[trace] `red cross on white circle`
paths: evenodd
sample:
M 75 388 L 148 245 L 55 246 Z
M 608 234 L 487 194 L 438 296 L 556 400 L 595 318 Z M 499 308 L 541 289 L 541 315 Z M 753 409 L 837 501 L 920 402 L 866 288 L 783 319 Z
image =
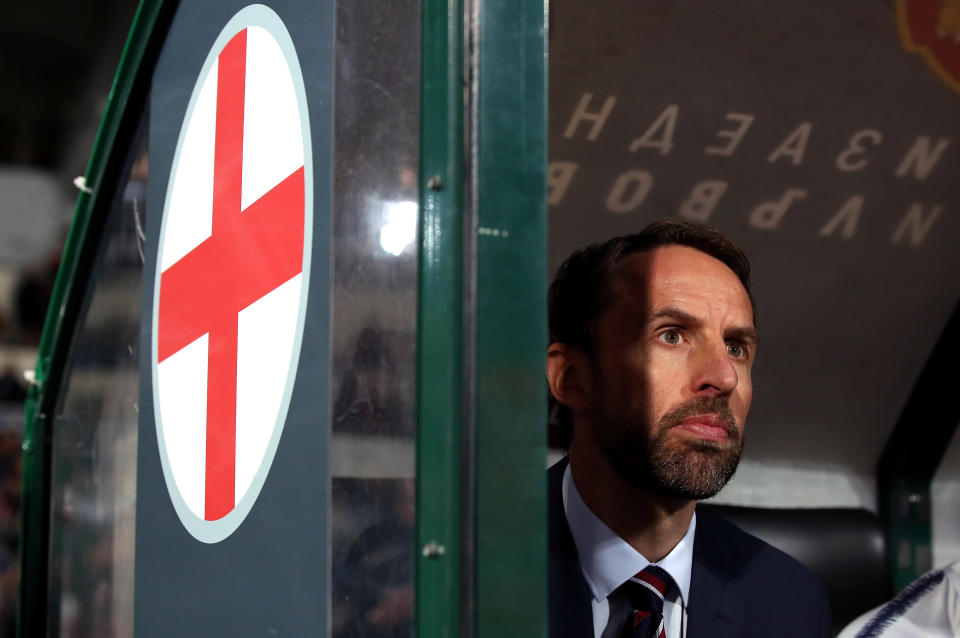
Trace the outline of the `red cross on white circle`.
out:
M 175 488 L 191 513 L 204 521 L 217 521 L 232 512 L 261 468 L 278 416 L 284 413 L 292 360 L 299 346 L 295 339 L 304 299 L 305 184 L 304 141 L 298 98 L 288 60 L 269 30 L 251 26 L 235 32 L 219 52 L 206 77 L 198 80 L 171 174 L 158 265 L 161 271 L 155 313 L 155 354 L 160 443 Z

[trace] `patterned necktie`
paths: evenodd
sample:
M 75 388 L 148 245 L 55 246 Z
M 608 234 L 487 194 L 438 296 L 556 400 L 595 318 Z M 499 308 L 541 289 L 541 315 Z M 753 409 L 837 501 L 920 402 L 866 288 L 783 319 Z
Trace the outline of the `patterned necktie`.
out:
M 610 597 L 610 621 L 601 638 L 665 638 L 663 611 L 664 598 L 676 587 L 673 580 L 665 570 L 654 565 L 649 566 L 621 585 Z

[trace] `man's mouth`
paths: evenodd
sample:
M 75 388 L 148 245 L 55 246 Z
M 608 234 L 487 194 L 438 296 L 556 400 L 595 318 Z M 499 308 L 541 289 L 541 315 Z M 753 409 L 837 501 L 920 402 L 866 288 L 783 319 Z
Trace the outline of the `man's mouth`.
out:
M 675 428 L 687 434 L 703 440 L 722 441 L 729 439 L 728 425 L 727 421 L 718 415 L 714 414 L 700 414 L 684 418 Z

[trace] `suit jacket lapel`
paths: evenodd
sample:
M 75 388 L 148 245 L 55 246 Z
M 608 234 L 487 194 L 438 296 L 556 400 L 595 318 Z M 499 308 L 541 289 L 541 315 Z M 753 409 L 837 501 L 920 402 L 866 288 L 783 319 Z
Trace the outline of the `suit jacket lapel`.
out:
M 697 526 L 695 534 L 690 596 L 687 608 L 688 618 L 687 638 L 733 638 L 740 635 L 743 622 L 744 601 L 728 584 L 738 568 L 718 534 L 711 533 L 711 521 L 709 515 L 703 516 L 698 513 Z
M 548 473 L 548 505 L 549 529 L 548 550 L 549 555 L 548 572 L 548 602 L 549 638 L 592 638 L 594 633 L 591 603 L 591 596 L 580 567 L 575 545 L 567 523 L 562 500 L 562 476 L 567 463 L 565 459 L 552 467 Z

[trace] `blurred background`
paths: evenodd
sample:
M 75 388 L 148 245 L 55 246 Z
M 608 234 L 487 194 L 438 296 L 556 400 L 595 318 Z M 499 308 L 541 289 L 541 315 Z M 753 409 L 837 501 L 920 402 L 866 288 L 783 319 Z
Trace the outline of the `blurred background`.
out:
M 0 108 L 0 637 L 12 636 L 17 582 L 21 456 L 25 398 L 44 318 L 76 198 L 75 177 L 83 175 L 137 3 L 133 0 L 106 0 L 92 4 L 53 0 L 42 3 L 7 3 L 0 26 L 0 86 L 4 87 Z

